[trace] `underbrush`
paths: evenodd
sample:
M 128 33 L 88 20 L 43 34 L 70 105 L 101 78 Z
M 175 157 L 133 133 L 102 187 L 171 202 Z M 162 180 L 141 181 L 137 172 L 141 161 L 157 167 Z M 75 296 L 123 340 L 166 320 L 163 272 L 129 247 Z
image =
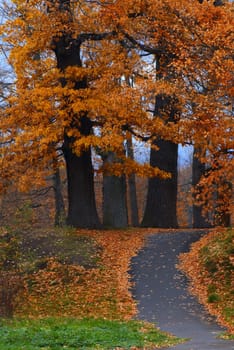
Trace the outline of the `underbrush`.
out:
M 210 233 L 197 242 L 192 245 L 191 252 L 180 255 L 180 269 L 186 273 L 190 279 L 191 283 L 191 291 L 196 295 L 197 295 L 201 303 L 204 304 L 210 313 L 216 316 L 219 323 L 227 328 L 229 334 L 223 336 L 234 339 L 234 229 L 220 229 Z
M 157 347 L 163 347 L 172 345 L 179 342 L 179 339 L 171 336 L 156 329 L 153 325 L 137 321 L 130 321 L 126 322 L 94 319 L 51 319 L 33 320 L 0 321 L 0 348 L 6 350 L 61 350 L 65 349 L 70 350 L 80 349 L 91 350 L 97 349 L 101 350 L 108 349 L 151 349 Z

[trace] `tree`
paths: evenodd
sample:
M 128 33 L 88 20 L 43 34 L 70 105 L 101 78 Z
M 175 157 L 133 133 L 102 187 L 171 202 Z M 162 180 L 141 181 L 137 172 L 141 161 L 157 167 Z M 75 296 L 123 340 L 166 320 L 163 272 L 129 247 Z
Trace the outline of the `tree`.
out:
M 63 198 L 62 187 L 61 181 L 60 172 L 59 168 L 55 167 L 53 178 L 53 186 L 55 202 L 55 218 L 54 222 L 55 226 L 63 226 L 65 223 L 66 214 L 65 211 L 65 206 Z
M 233 177 L 231 169 L 233 166 L 233 158 L 232 154 L 233 142 L 231 135 L 233 133 L 232 112 L 232 108 L 233 90 L 232 86 L 233 74 L 233 67 L 232 48 L 233 34 L 230 30 L 230 26 L 233 22 L 232 9 L 232 4 L 225 3 L 222 7 L 213 7 L 213 3 L 204 5 L 206 10 L 207 17 L 204 22 L 205 12 L 198 15 L 197 18 L 200 24 L 193 33 L 202 41 L 203 45 L 196 51 L 195 49 L 193 60 L 189 59 L 191 66 L 188 76 L 191 91 L 187 95 L 187 103 L 190 104 L 188 117 L 184 125 L 189 132 L 189 138 L 196 147 L 196 157 L 194 167 L 196 171 L 200 168 L 200 174 L 194 174 L 194 181 L 197 185 L 195 191 L 197 204 L 202 206 L 202 214 L 207 217 L 213 215 L 215 210 L 222 217 L 227 217 L 232 210 L 232 187 Z M 184 74 L 187 69 L 185 64 Z
M 136 179 L 135 174 L 131 174 L 128 178 L 128 187 L 129 199 L 131 218 L 131 225 L 136 227 L 139 226 L 139 214 L 138 210 L 137 193 Z M 134 159 L 134 155 L 132 137 L 131 135 L 127 136 L 126 144 L 128 156 L 132 159 Z
M 193 153 L 192 168 L 192 184 L 195 189 L 197 185 L 196 192 L 200 191 L 198 190 L 200 179 L 201 181 L 202 176 L 205 176 L 206 172 L 206 165 L 200 162 L 196 155 L 196 150 L 195 148 Z M 196 205 L 194 202 L 192 207 L 193 227 L 196 228 L 204 228 L 209 226 L 209 224 L 205 217 L 202 214 L 202 206 L 200 205 Z
M 187 227 L 191 228 L 193 226 L 192 221 L 192 195 L 191 191 L 192 183 L 192 171 L 191 160 L 193 159 L 188 159 L 185 163 L 183 162 L 178 168 L 178 191 L 177 210 L 177 214 L 179 227 Z
M 166 228 L 170 227 L 174 228 L 178 226 L 177 219 L 177 169 L 178 145 L 172 141 L 161 139 L 160 138 L 153 143 L 159 150 L 151 149 L 150 165 L 159 167 L 172 175 L 170 178 L 165 180 L 157 178 L 150 178 L 149 180 L 147 200 L 144 216 L 142 222 L 142 226 L 151 227 L 162 227 Z M 155 116 L 159 116 L 163 118 L 163 114 L 166 113 L 166 122 L 175 122 L 175 114 L 176 114 L 174 105 L 171 101 L 171 97 L 160 95 L 156 96 L 155 109 Z
M 123 175 L 117 176 L 110 174 L 104 174 L 103 179 L 103 223 L 104 227 L 121 228 L 128 227 L 128 213 L 127 209 L 126 186 L 126 177 Z M 103 156 L 104 166 L 109 164 L 114 164 L 115 160 L 115 155 L 113 152 L 109 152 Z
M 228 159 L 228 155 L 225 161 L 226 165 L 220 167 L 218 158 L 224 153 L 228 153 L 231 151 L 222 150 L 223 145 L 217 143 L 217 147 L 213 149 L 214 155 L 210 159 L 210 148 L 206 151 L 203 144 L 202 150 L 195 149 L 193 159 L 193 177 L 192 182 L 195 189 L 196 196 L 195 201 L 198 199 L 197 205 L 193 205 L 193 223 L 194 227 L 206 227 L 208 224 L 208 216 L 210 216 L 209 220 L 214 224 L 230 226 L 230 215 L 232 191 L 232 176 L 230 171 L 225 170 Z M 218 74 L 221 78 L 221 75 L 228 85 L 223 86 L 222 82 L 218 83 L 216 75 L 212 70 L 203 70 L 207 75 L 197 80 L 197 87 L 202 94 L 206 95 L 215 90 L 222 94 L 216 99 L 223 104 L 221 110 L 223 114 L 218 116 L 216 111 L 214 117 L 219 122 L 215 125 L 215 129 L 220 126 L 220 121 L 224 123 L 224 128 L 221 133 L 226 139 L 227 143 L 230 143 L 229 132 L 229 119 L 232 115 L 228 110 L 232 104 L 231 100 L 232 93 L 230 87 L 230 78 L 228 73 L 230 61 L 227 66 L 225 60 L 230 60 L 230 48 L 227 41 L 223 52 L 221 53 L 222 46 L 213 47 L 213 54 L 219 51 L 220 65 L 222 61 L 222 68 Z M 223 1 L 214 1 L 213 4 L 215 7 L 229 5 Z M 221 11 L 214 11 L 215 15 L 214 22 L 221 19 Z M 223 180 L 216 170 L 217 168 L 225 174 Z M 227 39 L 229 36 L 229 20 L 225 29 L 228 31 Z M 225 25 L 222 17 L 221 25 Z M 208 159 L 210 163 L 209 167 L 206 162 Z M 219 63 L 216 61 L 215 67 Z M 224 178 L 229 178 L 228 182 Z M 206 52 L 204 57 L 208 54 Z M 225 37 L 222 39 L 225 41 Z M 215 192 L 217 188 L 217 194 Z

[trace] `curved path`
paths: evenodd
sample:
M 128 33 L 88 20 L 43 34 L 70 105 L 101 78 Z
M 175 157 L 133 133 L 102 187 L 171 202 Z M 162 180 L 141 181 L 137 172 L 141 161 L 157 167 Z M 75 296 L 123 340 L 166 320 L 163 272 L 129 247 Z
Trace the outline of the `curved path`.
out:
M 156 322 L 161 329 L 172 333 L 181 337 L 190 338 L 191 340 L 181 345 L 181 344 L 171 348 L 177 350 L 234 350 L 234 342 L 217 339 L 216 337 L 223 329 L 215 323 L 215 320 L 207 314 L 203 308 L 187 290 L 187 281 L 184 275 L 176 269 L 177 257 L 181 252 L 187 252 L 191 244 L 199 239 L 204 234 L 204 231 L 177 231 L 170 233 L 161 233 L 149 236 L 148 240 L 146 245 L 132 261 L 131 272 L 132 278 L 135 283 L 133 290 L 133 295 L 139 303 L 138 307 L 139 313 L 138 317 L 147 321 Z

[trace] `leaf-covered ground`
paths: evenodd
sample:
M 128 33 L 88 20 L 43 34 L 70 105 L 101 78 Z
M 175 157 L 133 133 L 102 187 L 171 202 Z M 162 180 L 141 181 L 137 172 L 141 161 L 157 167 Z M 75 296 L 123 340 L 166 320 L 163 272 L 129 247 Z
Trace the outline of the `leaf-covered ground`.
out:
M 135 315 L 136 311 L 136 304 L 133 299 L 129 290 L 130 286 L 128 271 L 130 260 L 142 246 L 144 241 L 144 236 L 150 230 L 134 229 L 126 230 L 104 231 L 84 230 L 80 230 L 76 231 L 75 235 L 77 242 L 82 241 L 82 237 L 91 238 L 96 249 L 90 248 L 90 243 L 85 253 L 84 245 L 83 247 L 83 254 L 89 255 L 89 260 L 86 255 L 86 267 L 79 263 L 79 258 L 75 259 L 76 253 L 74 240 L 73 236 L 73 248 L 67 245 L 63 257 L 60 251 L 62 249 L 57 247 L 59 254 L 52 255 L 40 237 L 41 247 L 44 244 L 48 256 L 45 260 L 45 255 L 41 254 L 42 260 L 38 260 L 38 246 L 36 259 L 31 260 L 23 261 L 24 267 L 30 262 L 32 269 L 27 266 L 27 273 L 24 274 L 24 290 L 19 295 L 15 315 L 20 316 L 27 315 L 31 317 L 65 316 L 82 317 L 102 317 L 110 319 L 129 319 Z M 96 263 L 88 265 L 87 260 Z M 56 249 L 55 241 L 52 248 Z M 36 260 L 36 268 L 33 268 Z
M 234 339 L 234 229 L 223 230 L 225 229 L 218 229 L 220 230 L 215 230 L 205 236 L 199 241 L 193 244 L 190 252 L 181 255 L 180 260 L 180 269 L 186 273 L 190 279 L 191 283 L 190 289 L 199 299 L 200 302 L 205 305 L 209 312 L 217 317 L 218 322 L 226 327 Z

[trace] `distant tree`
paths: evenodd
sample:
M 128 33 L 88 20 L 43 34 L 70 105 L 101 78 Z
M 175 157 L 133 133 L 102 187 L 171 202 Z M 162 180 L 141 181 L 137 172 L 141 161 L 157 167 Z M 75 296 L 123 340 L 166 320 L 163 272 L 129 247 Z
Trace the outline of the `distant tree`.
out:
M 128 226 L 128 212 L 127 208 L 126 187 L 126 179 L 125 175 L 116 176 L 111 174 L 106 174 L 104 171 L 103 180 L 103 223 L 104 227 L 111 228 L 123 228 Z M 115 154 L 112 152 L 107 152 L 103 157 L 104 167 L 109 164 L 113 164 L 116 160 Z
M 54 222 L 55 226 L 64 226 L 66 222 L 66 214 L 64 201 L 63 196 L 62 186 L 60 173 L 60 169 L 56 167 L 54 170 L 53 179 L 53 185 L 55 204 L 55 217 Z
M 178 167 L 178 190 L 177 205 L 177 209 L 178 225 L 181 227 L 192 227 L 192 195 L 191 191 L 192 185 L 192 173 L 191 164 L 190 160 L 182 164 Z
M 129 198 L 130 208 L 130 212 L 131 216 L 130 221 L 131 225 L 135 227 L 139 226 L 139 213 L 137 197 L 137 193 L 136 178 L 135 174 L 131 174 L 127 179 L 128 183 Z M 126 145 L 128 156 L 132 159 L 134 159 L 134 155 L 132 138 L 130 134 L 129 136 L 126 140 Z
M 206 173 L 206 165 L 202 163 L 201 162 L 198 158 L 198 155 L 196 155 L 196 150 L 195 148 L 193 153 L 192 168 L 192 184 L 195 189 L 196 186 L 196 191 L 198 196 L 199 187 L 199 183 L 203 175 L 204 177 Z M 208 222 L 208 218 L 205 218 L 202 212 L 202 205 L 197 204 L 196 206 L 195 201 L 196 203 L 195 199 L 192 207 L 193 227 L 196 228 L 204 228 L 209 226 L 211 224 Z

